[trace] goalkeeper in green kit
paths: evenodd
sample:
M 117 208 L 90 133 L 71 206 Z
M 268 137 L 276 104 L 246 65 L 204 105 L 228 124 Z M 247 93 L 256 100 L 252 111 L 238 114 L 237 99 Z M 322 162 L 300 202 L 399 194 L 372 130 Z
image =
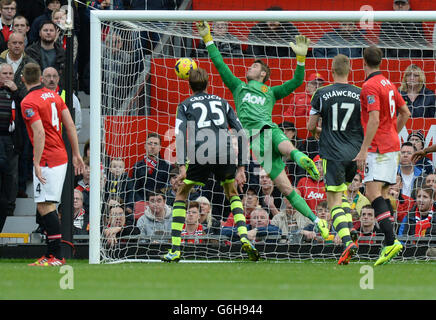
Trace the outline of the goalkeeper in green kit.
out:
M 317 227 L 323 238 L 327 239 L 329 232 L 326 220 L 317 218 L 305 201 L 293 188 L 284 170 L 285 166 L 282 157 L 289 157 L 310 174 L 313 179 L 319 180 L 320 176 L 315 164 L 308 156 L 296 149 L 280 128 L 272 120 L 272 110 L 276 101 L 287 96 L 303 83 L 305 67 L 305 60 L 310 40 L 303 35 L 296 36 L 296 43 L 289 43 L 296 55 L 297 65 L 293 79 L 285 82 L 279 86 L 269 87 L 264 84 L 269 78 L 270 72 L 269 67 L 261 60 L 256 60 L 247 70 L 246 76 L 248 82 L 244 82 L 232 74 L 214 43 L 210 32 L 210 28 L 207 22 L 197 22 L 197 28 L 204 41 L 210 57 L 218 71 L 224 83 L 232 92 L 238 117 L 250 140 L 251 148 L 255 157 L 268 174 L 278 189 L 289 201 L 294 208 L 312 221 Z

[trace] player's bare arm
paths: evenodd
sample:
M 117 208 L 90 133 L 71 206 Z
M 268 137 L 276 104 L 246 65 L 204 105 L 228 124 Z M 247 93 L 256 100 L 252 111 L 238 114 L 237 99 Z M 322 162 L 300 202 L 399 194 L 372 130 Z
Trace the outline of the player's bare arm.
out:
M 72 160 L 75 172 L 75 175 L 81 175 L 84 171 L 85 165 L 81 156 L 80 153 L 77 133 L 74 122 L 68 109 L 64 109 L 62 112 L 62 122 L 67 132 L 67 134 L 72 150 Z
M 374 110 L 369 112 L 369 116 L 366 133 L 360 150 L 358 154 L 353 161 L 356 161 L 359 170 L 364 170 L 365 166 L 366 158 L 367 158 L 368 150 L 375 135 L 379 126 L 379 111 Z
M 40 164 L 44 148 L 45 142 L 45 133 L 43 125 L 41 120 L 38 120 L 33 123 L 32 123 L 31 127 L 33 132 L 34 142 L 34 161 L 35 174 L 39 181 L 43 184 L 47 183 L 45 179 L 42 175 Z
M 411 114 L 406 104 L 397 109 L 399 113 L 397 119 L 397 132 L 400 133 L 400 132 L 403 128 L 407 122 L 411 115 Z
M 416 152 L 412 155 L 412 159 L 413 163 L 415 163 L 420 160 L 424 158 L 428 153 L 432 153 L 436 152 L 436 144 L 435 144 L 423 149 Z
M 309 120 L 307 126 L 308 131 L 311 132 L 312 136 L 316 139 L 319 140 L 319 139 L 321 132 L 321 127 L 320 129 L 317 125 L 320 117 L 319 114 L 314 114 L 309 116 Z

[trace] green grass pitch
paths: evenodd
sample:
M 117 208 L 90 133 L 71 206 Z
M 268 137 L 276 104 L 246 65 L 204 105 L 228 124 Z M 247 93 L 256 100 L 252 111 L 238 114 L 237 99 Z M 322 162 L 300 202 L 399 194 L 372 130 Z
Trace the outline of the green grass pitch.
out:
M 255 263 L 248 262 L 218 263 L 182 263 L 175 264 L 153 263 L 131 263 L 96 265 L 90 265 L 84 260 L 71 260 L 67 262 L 71 267 L 69 273 L 61 273 L 59 267 L 44 268 L 27 266 L 28 260 L 0 260 L 0 299 L 39 299 L 55 299 L 68 300 L 72 299 L 113 300 L 123 299 L 134 300 L 138 299 L 167 300 L 246 300 L 341 299 L 353 300 L 362 299 L 435 299 L 436 277 L 436 262 L 396 262 L 376 268 L 367 268 L 373 264 L 353 263 L 347 266 L 338 266 L 335 261 L 325 262 L 310 261 L 304 262 L 278 262 L 262 261 Z M 62 289 L 61 283 L 72 285 L 74 289 Z M 71 282 L 66 282 L 66 275 Z

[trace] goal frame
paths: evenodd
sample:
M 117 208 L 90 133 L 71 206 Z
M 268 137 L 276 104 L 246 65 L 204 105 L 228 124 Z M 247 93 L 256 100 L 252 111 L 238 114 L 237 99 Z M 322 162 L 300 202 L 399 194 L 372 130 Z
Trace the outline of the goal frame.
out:
M 90 14 L 90 40 L 91 44 L 90 55 L 90 124 L 90 170 L 90 201 L 89 264 L 100 264 L 100 248 L 101 236 L 100 232 L 101 194 L 100 180 L 101 176 L 100 164 L 101 148 L 101 131 L 102 127 L 101 118 L 101 108 L 97 107 L 101 105 L 101 99 L 102 79 L 101 75 L 102 65 L 101 54 L 102 42 L 101 21 L 197 21 L 201 20 L 212 21 L 220 20 L 227 21 L 322 21 L 326 22 L 353 21 L 400 21 L 404 22 L 425 21 L 435 21 L 436 11 L 372 11 L 368 10 L 356 11 L 208 11 L 200 10 L 178 11 L 154 10 L 156 11 L 138 10 L 127 11 L 123 10 L 92 10 Z

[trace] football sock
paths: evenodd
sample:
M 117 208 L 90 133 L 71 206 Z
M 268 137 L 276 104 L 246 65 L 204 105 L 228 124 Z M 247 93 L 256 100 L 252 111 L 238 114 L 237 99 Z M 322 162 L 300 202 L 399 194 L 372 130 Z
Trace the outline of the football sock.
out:
M 384 198 L 380 196 L 373 201 L 371 205 L 374 209 L 376 219 L 379 225 L 381 230 L 385 236 L 385 245 L 388 246 L 392 245 L 394 243 L 395 237 L 392 224 L 390 220 L 391 213 Z
M 352 220 L 351 208 L 350 204 L 345 196 L 343 196 L 342 199 L 342 209 L 344 210 L 346 218 L 348 222 L 348 227 L 350 230 L 354 228 L 354 226 Z
M 341 239 L 343 244 L 346 246 L 351 242 L 351 238 L 350 233 L 348 221 L 346 214 L 341 206 L 337 206 L 332 208 L 331 213 L 332 220 L 333 222 L 333 226 L 338 235 Z
M 238 197 L 237 195 L 230 198 L 230 207 L 233 214 L 234 219 L 238 234 L 241 238 L 247 238 L 247 233 L 246 220 L 244 214 L 243 206 L 239 196 Z
M 172 252 L 178 251 L 180 250 L 181 238 L 181 232 L 182 232 L 185 221 L 186 215 L 186 202 L 184 201 L 176 200 L 173 205 L 172 217 L 172 230 L 171 234 L 172 238 Z
M 390 220 L 393 222 L 394 220 L 394 210 L 391 202 L 390 199 L 385 199 L 385 201 L 389 210 L 391 214 Z
M 56 210 L 55 210 L 43 216 L 41 216 L 41 220 L 46 229 L 47 237 L 47 252 L 46 256 L 48 257 L 51 255 L 59 259 L 62 259 L 61 248 L 61 243 L 62 235 L 60 229 L 60 223 L 58 215 Z
M 290 203 L 295 209 L 306 217 L 310 219 L 311 221 L 316 223 L 318 218 L 317 217 L 312 211 L 311 209 L 303 198 L 294 190 L 289 194 L 286 197 Z

